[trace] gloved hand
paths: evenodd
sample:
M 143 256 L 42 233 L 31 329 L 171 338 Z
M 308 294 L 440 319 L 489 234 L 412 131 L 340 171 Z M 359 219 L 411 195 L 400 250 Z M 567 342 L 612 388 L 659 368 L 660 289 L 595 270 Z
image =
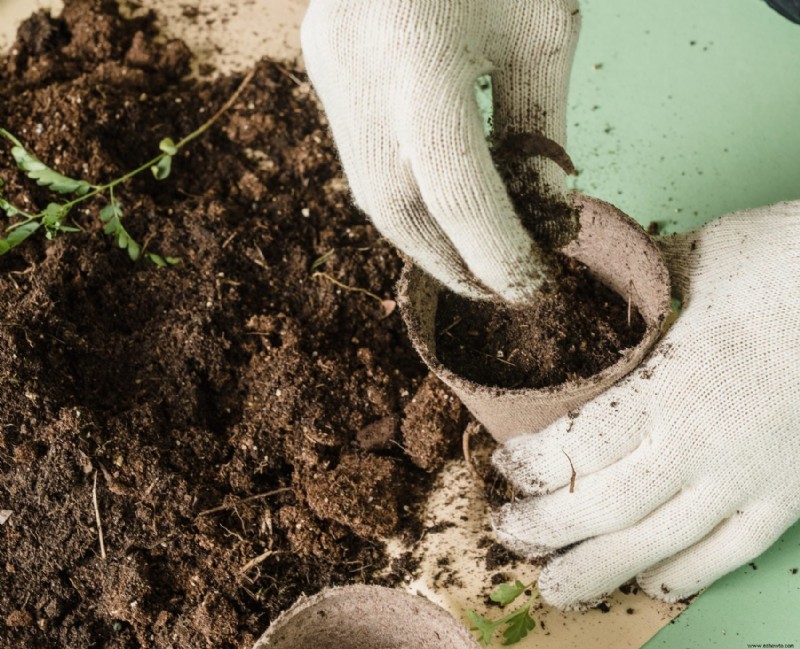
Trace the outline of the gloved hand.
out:
M 494 167 L 475 98 L 475 81 L 479 76 L 492 73 L 495 137 L 502 141 L 508 134 L 534 132 L 564 147 L 567 84 L 580 22 L 576 0 L 421 0 L 312 0 L 300 34 L 309 77 L 323 102 L 356 203 L 371 217 L 380 232 L 429 273 L 457 292 L 472 297 L 487 297 L 494 293 L 514 303 L 531 297 L 542 281 L 535 245 L 513 209 L 507 190 Z M 541 155 L 530 160 L 519 183 L 530 183 L 535 174 L 546 196 L 563 196 L 565 175 L 559 164 Z
M 546 601 L 560 608 L 582 608 L 634 576 L 645 593 L 670 602 L 691 595 L 766 550 L 800 515 L 800 245 L 800 201 L 728 215 L 696 231 L 663 239 L 661 244 L 684 302 L 682 314 L 646 362 L 625 380 L 582 408 L 576 418 L 564 418 L 541 432 L 517 437 L 495 451 L 494 465 L 529 497 L 505 506 L 495 518 L 495 529 L 506 546 L 534 558 L 579 543 L 546 563 L 539 579 L 539 590 Z M 577 475 L 570 494 L 571 460 Z

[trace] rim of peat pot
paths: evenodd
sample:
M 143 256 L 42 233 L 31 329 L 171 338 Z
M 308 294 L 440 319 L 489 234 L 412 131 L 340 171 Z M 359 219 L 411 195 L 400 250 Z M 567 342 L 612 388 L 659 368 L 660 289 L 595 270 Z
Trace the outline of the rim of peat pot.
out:
M 425 598 L 394 589 L 377 586 L 355 585 L 328 589 L 308 598 L 303 597 L 275 620 L 265 634 L 256 643 L 252 649 L 422 649 L 480 649 L 478 645 L 463 625 L 446 611 Z
M 670 313 L 670 282 L 668 270 L 658 247 L 639 224 L 609 203 L 580 194 L 574 194 L 571 199 L 580 212 L 580 231 L 577 238 L 561 249 L 563 253 L 585 264 L 596 278 L 622 296 L 630 296 L 631 303 L 637 307 L 646 325 L 644 336 L 639 345 L 622 351 L 618 361 L 595 375 L 544 388 L 501 388 L 476 383 L 456 373 L 441 362 L 436 355 L 435 321 L 439 294 L 444 290 L 440 283 L 412 264 L 406 264 L 399 282 L 397 300 L 414 346 L 428 367 L 453 390 L 472 413 L 499 443 L 519 434 L 538 431 L 597 396 L 637 367 L 659 338 Z

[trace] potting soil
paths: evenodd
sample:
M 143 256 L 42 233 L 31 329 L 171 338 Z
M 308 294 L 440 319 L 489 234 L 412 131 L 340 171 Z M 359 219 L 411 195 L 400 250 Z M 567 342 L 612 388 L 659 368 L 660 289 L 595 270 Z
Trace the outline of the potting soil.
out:
M 436 350 L 438 359 L 453 371 L 480 384 L 505 388 L 544 388 L 592 376 L 618 361 L 622 350 L 635 346 L 642 341 L 647 325 L 634 305 L 598 281 L 583 264 L 564 255 L 549 255 L 552 261 L 549 280 L 530 305 L 514 307 L 501 303 L 471 301 L 448 291 L 440 296 L 436 317 Z

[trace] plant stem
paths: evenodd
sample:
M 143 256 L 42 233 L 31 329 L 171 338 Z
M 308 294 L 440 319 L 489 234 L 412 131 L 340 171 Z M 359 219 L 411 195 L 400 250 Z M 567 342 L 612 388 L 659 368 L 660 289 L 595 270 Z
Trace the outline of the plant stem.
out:
M 236 90 L 221 108 L 206 122 L 193 132 L 183 138 L 176 144 L 176 148 L 180 149 L 194 139 L 200 136 L 209 128 L 226 112 L 230 109 L 239 97 L 245 88 L 250 83 L 256 72 L 254 68 L 246 75 Z
M 102 185 L 92 185 L 92 191 L 63 204 L 66 211 L 79 204 L 93 197 L 117 186 L 158 164 L 168 153 L 162 153 L 133 170 L 110 182 Z M 218 111 L 197 129 L 180 140 L 175 146 L 178 151 L 205 132 L 229 110 L 255 75 L 255 69 L 252 69 L 244 78 L 234 93 Z M 22 211 L 17 210 L 26 216 L 27 220 L 13 224 L 5 230 L 9 231 L 26 223 L 39 218 L 39 215 L 31 215 Z M 18 146 L 22 146 L 19 140 L 0 127 L 0 135 L 9 139 Z

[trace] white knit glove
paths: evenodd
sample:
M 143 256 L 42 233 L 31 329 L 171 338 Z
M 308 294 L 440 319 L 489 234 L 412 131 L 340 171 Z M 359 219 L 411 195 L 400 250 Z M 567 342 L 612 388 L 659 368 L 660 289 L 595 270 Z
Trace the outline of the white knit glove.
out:
M 495 518 L 495 528 L 505 545 L 533 558 L 579 543 L 546 563 L 538 582 L 543 599 L 560 608 L 583 608 L 635 575 L 643 591 L 668 602 L 687 597 L 766 550 L 800 515 L 800 204 L 796 202 L 732 214 L 698 230 L 661 241 L 674 278 L 683 291 L 684 311 L 645 363 L 630 376 L 581 409 L 577 417 L 562 419 L 539 433 L 517 437 L 495 451 L 495 466 L 529 497 L 504 507 Z M 570 493 L 571 460 L 577 475 Z
M 357 205 L 370 215 L 378 229 L 421 267 L 455 291 L 471 297 L 487 297 L 494 292 L 511 302 L 531 298 L 542 279 L 535 261 L 537 249 L 514 210 L 505 187 L 492 162 L 475 97 L 475 82 L 478 76 L 491 73 L 494 93 L 494 132 L 499 141 L 510 133 L 534 132 L 564 147 L 567 84 L 580 20 L 575 0 L 311 0 L 301 31 L 303 53 L 310 78 L 323 103 Z M 547 195 L 564 196 L 564 174 L 559 165 L 542 155 L 532 159 L 525 170 L 539 177 Z M 521 187 L 533 177 L 527 173 L 518 180 Z

